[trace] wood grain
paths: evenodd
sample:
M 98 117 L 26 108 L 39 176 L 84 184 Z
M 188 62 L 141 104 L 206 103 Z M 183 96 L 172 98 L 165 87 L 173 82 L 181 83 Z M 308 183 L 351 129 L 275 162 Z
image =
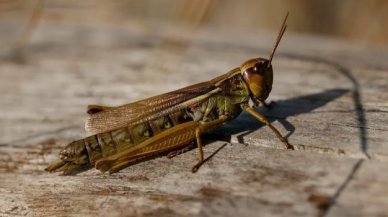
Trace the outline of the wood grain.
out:
M 201 29 L 194 38 L 189 49 L 185 50 L 179 67 L 170 66 L 170 70 L 161 74 L 147 67 L 151 59 L 159 57 L 153 52 L 161 36 L 129 29 L 43 24 L 37 28 L 30 43 L 23 51 L 22 62 L 11 59 L 12 40 L 20 27 L 1 24 L 0 81 L 0 216 L 238 216 L 387 216 L 388 170 L 388 73 L 387 50 L 354 44 L 334 39 L 286 33 L 273 62 L 275 75 L 273 90 L 269 99 L 276 103 L 271 110 L 258 108 L 295 147 L 295 151 L 285 150 L 282 144 L 270 130 L 245 113 L 230 124 L 207 136 L 204 152 L 208 160 L 196 175 L 190 172 L 198 157 L 195 149 L 169 160 L 163 155 L 143 160 L 113 174 L 102 174 L 93 168 L 69 174 L 47 174 L 43 170 L 48 163 L 56 158 L 59 150 L 69 142 L 88 135 L 83 129 L 88 104 L 117 106 L 214 78 L 238 66 L 247 59 L 268 56 L 277 34 L 263 32 L 248 36 L 235 33 Z

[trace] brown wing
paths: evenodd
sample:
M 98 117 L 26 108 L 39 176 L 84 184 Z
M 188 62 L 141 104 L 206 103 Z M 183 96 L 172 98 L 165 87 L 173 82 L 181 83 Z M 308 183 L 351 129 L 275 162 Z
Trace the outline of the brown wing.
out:
M 100 133 L 121 128 L 127 126 L 131 126 L 169 113 L 175 111 L 185 108 L 190 105 L 198 102 L 207 98 L 214 92 L 222 91 L 209 82 L 204 82 L 198 84 L 160 95 L 139 101 L 103 111 L 90 115 L 85 124 L 85 129 L 92 133 Z

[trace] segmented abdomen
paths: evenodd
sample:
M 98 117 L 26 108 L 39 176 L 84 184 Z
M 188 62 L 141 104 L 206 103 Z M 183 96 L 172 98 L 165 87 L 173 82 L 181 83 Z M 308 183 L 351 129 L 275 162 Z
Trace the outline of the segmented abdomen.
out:
M 194 120 L 187 114 L 185 109 L 177 112 L 164 116 L 154 120 L 147 121 L 143 123 L 132 126 L 90 136 L 82 140 L 74 141 L 74 143 L 78 143 L 82 146 L 85 145 L 86 150 L 89 157 L 90 164 L 94 164 L 98 159 L 105 157 L 110 156 L 128 149 L 133 147 L 158 134 L 172 127 L 183 123 L 188 122 Z

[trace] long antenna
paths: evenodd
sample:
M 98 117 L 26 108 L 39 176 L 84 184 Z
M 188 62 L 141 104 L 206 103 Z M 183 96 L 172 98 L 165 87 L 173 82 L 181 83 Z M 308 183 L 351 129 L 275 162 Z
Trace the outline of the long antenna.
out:
M 289 14 L 289 12 L 288 12 L 284 20 L 277 39 L 274 47 L 271 53 L 269 60 L 269 62 L 267 67 L 270 67 L 271 65 L 272 60 L 275 52 L 285 31 L 287 27 L 287 25 L 285 25 L 287 19 Z

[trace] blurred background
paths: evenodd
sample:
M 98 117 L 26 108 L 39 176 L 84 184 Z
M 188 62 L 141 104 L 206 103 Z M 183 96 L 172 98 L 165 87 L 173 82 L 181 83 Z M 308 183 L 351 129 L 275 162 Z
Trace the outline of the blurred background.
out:
M 292 18 L 288 20 L 288 31 L 325 35 L 343 38 L 347 40 L 356 40 L 364 43 L 383 44 L 388 43 L 388 29 L 386 24 L 388 16 L 388 0 L 340 0 L 238 0 L 202 0 L 198 1 L 188 0 L 68 0 L 0 0 L 0 23 L 4 24 L 21 23 L 28 25 L 31 31 L 35 25 L 47 23 L 84 25 L 88 26 L 97 25 L 104 25 L 118 27 L 136 28 L 146 31 L 151 31 L 149 24 L 153 22 L 158 22 L 170 24 L 182 24 L 190 29 L 194 29 L 200 27 L 214 29 L 229 29 L 247 34 L 265 29 L 278 30 L 285 15 L 289 10 Z M 25 41 L 29 36 L 29 32 L 25 30 L 20 33 Z
M 276 54 L 275 62 L 284 56 L 301 55 L 312 57 L 323 57 L 327 60 L 355 67 L 381 68 L 385 63 L 382 53 L 388 48 L 388 0 L 239 0 L 60 0 L 0 0 L 0 60 L 4 67 L 0 69 L 0 81 L 16 81 L 3 83 L 2 95 L 20 92 L 27 96 L 34 93 L 38 96 L 42 95 L 38 86 L 49 89 L 56 88 L 58 84 L 62 84 L 63 93 L 72 100 L 74 95 L 80 94 L 84 97 L 91 97 L 88 101 L 103 104 L 118 105 L 150 96 L 213 78 L 228 71 L 248 59 L 257 56 L 266 57 L 271 52 L 276 36 L 287 13 L 290 12 L 287 31 Z M 46 91 L 43 94 L 58 97 L 57 93 Z M 34 83 L 28 76 L 41 76 Z M 86 101 L 80 101 L 80 108 L 84 108 Z M 184 65 L 186 72 L 182 74 L 180 66 Z M 12 84 L 23 91 L 13 89 Z M 27 76 L 21 76 L 23 69 Z M 21 84 L 26 81 L 30 86 Z M 110 87 L 114 83 L 117 89 Z M 13 68 L 15 63 L 20 68 Z

